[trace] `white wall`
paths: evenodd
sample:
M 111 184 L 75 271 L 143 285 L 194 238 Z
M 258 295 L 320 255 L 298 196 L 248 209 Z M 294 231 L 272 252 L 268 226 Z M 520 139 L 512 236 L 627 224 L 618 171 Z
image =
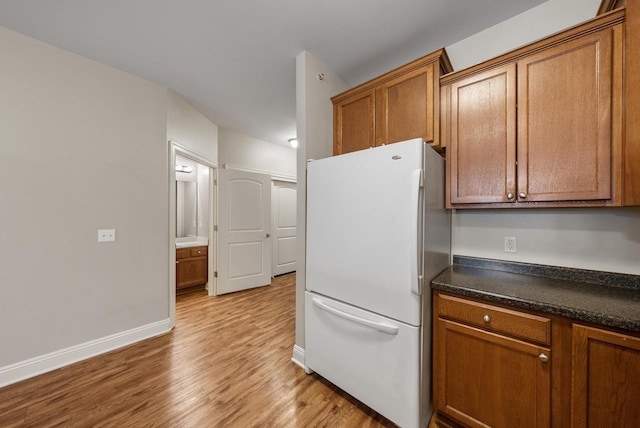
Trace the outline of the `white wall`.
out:
M 306 267 L 306 164 L 308 159 L 319 159 L 331 156 L 333 148 L 333 107 L 330 98 L 350 88 L 342 79 L 315 58 L 305 50 L 296 57 L 296 107 L 297 129 L 299 144 L 297 155 L 298 186 L 297 201 L 297 263 L 296 286 L 296 346 L 304 349 L 304 298 Z M 324 80 L 317 80 L 317 73 L 324 73 Z M 298 358 L 294 352 L 294 359 Z
M 168 139 L 173 141 L 203 158 L 210 161 L 215 164 L 218 158 L 218 127 L 210 121 L 180 96 L 172 90 L 168 90 L 167 119 L 167 135 Z
M 240 168 L 252 172 L 262 173 L 271 175 L 275 178 L 289 180 L 296 180 L 296 150 L 290 147 L 272 143 L 257 139 L 222 128 L 219 131 L 219 165 L 225 164 L 229 168 Z
M 168 263 L 168 203 L 167 92 L 166 88 L 4 29 L 0 28 L 0 51 L 3 55 L 0 73 L 0 192 L 2 198 L 0 214 L 0 311 L 2 322 L 0 329 L 0 385 L 43 368 L 46 364 L 33 368 L 25 360 L 92 342 L 85 351 L 94 352 L 99 345 L 91 341 L 137 329 L 137 337 L 158 333 L 169 328 Z M 97 229 L 116 228 L 117 242 L 97 243 Z

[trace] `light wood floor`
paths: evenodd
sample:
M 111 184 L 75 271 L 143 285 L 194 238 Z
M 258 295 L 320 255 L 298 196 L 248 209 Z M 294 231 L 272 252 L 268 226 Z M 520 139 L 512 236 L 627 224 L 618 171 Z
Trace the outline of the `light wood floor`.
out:
M 275 278 L 272 286 L 211 298 L 201 291 L 177 297 L 177 326 L 172 332 L 0 389 L 0 427 L 33 427 L 66 426 L 97 427 L 103 426 L 212 427 L 389 427 L 393 424 L 316 375 L 308 375 L 291 361 L 294 337 L 295 295 L 295 273 Z

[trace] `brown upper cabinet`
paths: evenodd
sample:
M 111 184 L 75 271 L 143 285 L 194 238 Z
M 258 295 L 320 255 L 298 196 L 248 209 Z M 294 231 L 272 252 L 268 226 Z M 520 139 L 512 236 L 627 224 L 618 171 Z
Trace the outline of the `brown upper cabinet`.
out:
M 453 71 L 445 50 L 441 49 L 332 98 L 334 109 L 334 155 L 336 155 L 414 138 L 421 138 L 436 147 L 440 146 L 439 138 L 440 132 L 439 80 L 441 75 Z
M 623 34 L 624 10 L 620 10 L 463 71 L 448 75 L 442 78 L 443 140 L 447 147 L 447 205 L 454 208 L 517 207 L 602 206 L 622 205 L 622 173 L 623 169 L 622 138 Z

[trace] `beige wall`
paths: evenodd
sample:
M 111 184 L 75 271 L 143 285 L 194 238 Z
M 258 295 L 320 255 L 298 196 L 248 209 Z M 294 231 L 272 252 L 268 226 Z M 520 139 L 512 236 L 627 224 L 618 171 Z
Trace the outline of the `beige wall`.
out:
M 178 94 L 172 90 L 168 90 L 167 119 L 167 137 L 178 144 L 203 158 L 215 163 L 218 158 L 218 127 L 209 120 L 185 100 Z
M 126 331 L 165 322 L 169 319 L 168 288 L 168 201 L 167 92 L 166 88 L 4 29 L 0 28 L 0 95 L 0 194 L 2 198 L 0 213 L 0 310 L 2 321 L 0 332 L 0 385 L 13 375 L 2 369 L 10 365 Z M 102 228 L 117 229 L 117 242 L 97 243 L 97 230 Z M 156 330 L 136 331 L 137 337 L 160 332 Z
M 288 146 L 267 142 L 222 128 L 219 131 L 219 149 L 218 153 L 220 166 L 224 165 L 230 168 L 241 168 L 253 172 L 268 174 L 276 178 L 296 180 L 296 150 Z

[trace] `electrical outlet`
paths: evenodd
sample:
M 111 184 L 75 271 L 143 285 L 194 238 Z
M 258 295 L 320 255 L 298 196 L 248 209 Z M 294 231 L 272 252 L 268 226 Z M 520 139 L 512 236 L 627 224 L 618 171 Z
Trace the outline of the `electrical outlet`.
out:
M 516 237 L 504 237 L 504 252 L 509 253 L 516 253 L 517 251 L 516 241 Z
M 101 229 L 103 230 L 98 230 L 98 242 L 112 242 L 116 240 L 116 230 L 114 229 Z

